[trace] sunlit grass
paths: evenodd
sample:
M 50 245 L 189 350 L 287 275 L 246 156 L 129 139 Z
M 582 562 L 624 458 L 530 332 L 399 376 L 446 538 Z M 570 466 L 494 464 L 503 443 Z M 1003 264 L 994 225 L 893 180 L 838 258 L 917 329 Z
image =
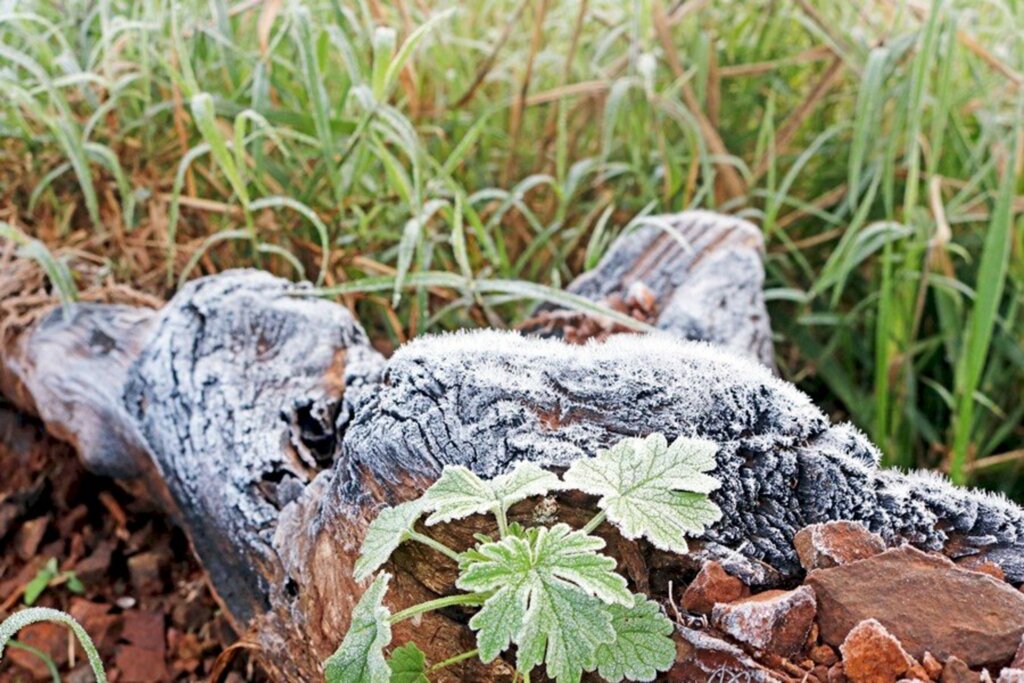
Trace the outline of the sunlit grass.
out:
M 344 3 L 339 0 L 175 3 L 165 0 L 54 3 L 0 1 L 1 219 L 52 247 L 74 245 L 107 257 L 109 274 L 166 295 L 184 279 L 230 266 L 253 265 L 320 283 L 355 309 L 373 334 L 397 342 L 433 329 L 515 323 L 531 301 L 553 297 L 579 271 L 594 264 L 615 235 L 647 215 L 699 207 L 739 213 L 762 225 L 767 244 L 768 289 L 781 370 L 841 418 L 851 419 L 881 445 L 890 464 L 947 468 L 957 478 L 1024 495 L 1024 348 L 1024 263 L 1023 196 L 1024 8 L 1014 0 L 839 3 L 810 0 L 708 3 L 512 0 L 484 3 Z

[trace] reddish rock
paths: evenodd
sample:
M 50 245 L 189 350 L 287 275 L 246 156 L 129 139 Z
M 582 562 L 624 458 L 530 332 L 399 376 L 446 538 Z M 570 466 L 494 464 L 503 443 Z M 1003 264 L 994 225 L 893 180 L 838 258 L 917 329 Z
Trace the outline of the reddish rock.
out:
M 834 521 L 821 524 L 813 524 L 803 528 L 794 536 L 794 545 L 801 564 L 807 572 L 816 569 L 834 567 L 874 556 L 885 551 L 885 544 L 881 537 L 869 531 L 859 523 L 847 521 Z
M 822 644 L 813 647 L 810 651 L 809 655 L 812 661 L 818 664 L 822 664 L 826 666 L 830 666 L 836 662 L 838 658 L 833 648 L 826 644 Z
M 816 604 L 814 590 L 805 584 L 792 591 L 771 590 L 732 603 L 715 605 L 712 615 L 712 622 L 721 630 L 737 640 L 757 648 L 785 656 L 791 655 L 800 650 L 804 644 L 816 614 Z
M 874 619 L 868 619 L 857 624 L 848 634 L 840 647 L 846 676 L 854 683 L 894 683 L 910 670 L 912 663 L 911 659 L 900 643 L 884 626 Z
M 1009 668 L 1015 668 L 1024 669 L 1024 635 L 1020 642 L 1014 658 Z
M 919 681 L 930 681 L 931 679 L 929 673 L 923 666 L 923 665 L 911 659 L 912 664 L 906 675 L 908 679 Z
M 1005 574 L 999 565 L 981 556 L 967 556 L 956 560 L 956 564 L 962 568 L 987 574 L 1001 581 L 1005 581 Z
M 743 582 L 727 573 L 717 561 L 708 561 L 702 567 L 700 571 L 685 591 L 682 600 L 683 605 L 686 611 L 703 614 L 710 614 L 717 603 L 727 603 L 735 601 L 750 595 L 750 590 Z
M 941 674 L 943 666 L 930 652 L 925 652 L 921 661 L 923 667 L 930 680 L 937 681 Z
M 946 558 L 927 554 L 906 545 L 866 559 L 835 567 L 811 572 L 806 579 L 817 595 L 819 624 L 822 639 L 833 646 L 840 645 L 854 626 L 867 618 L 875 618 L 893 634 L 913 657 L 921 658 L 926 650 L 932 652 L 942 661 L 957 656 L 971 667 L 997 667 L 1006 665 L 1013 657 L 1024 631 L 1024 596 L 1007 584 L 986 575 L 959 568 Z
M 971 671 L 967 664 L 961 659 L 955 656 L 951 656 L 947 661 L 940 677 L 940 683 L 980 683 L 982 677 L 978 673 Z
M 849 680 L 845 674 L 844 667 L 842 662 L 838 662 L 829 669 L 828 674 L 828 683 L 845 683 Z
M 677 630 L 677 652 L 676 661 L 672 668 L 658 678 L 673 683 L 690 683 L 694 681 L 725 680 L 748 681 L 752 683 L 773 683 L 779 679 L 752 659 L 738 647 L 704 632 L 682 627 Z

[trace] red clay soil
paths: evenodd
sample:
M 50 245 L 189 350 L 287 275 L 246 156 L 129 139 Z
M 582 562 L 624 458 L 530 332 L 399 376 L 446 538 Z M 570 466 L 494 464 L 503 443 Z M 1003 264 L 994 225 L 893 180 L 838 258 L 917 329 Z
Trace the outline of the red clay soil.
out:
M 169 525 L 162 513 L 146 501 L 132 497 L 113 482 L 87 473 L 70 447 L 45 435 L 39 423 L 0 403 L 0 620 L 24 605 L 24 590 L 50 560 L 55 558 L 60 574 L 71 571 L 81 584 L 81 590 L 65 575 L 50 582 L 34 604 L 66 610 L 81 622 L 97 644 L 111 681 L 158 683 L 216 679 L 235 682 L 267 680 L 252 665 L 244 647 L 216 605 L 181 532 Z M 65 627 L 43 623 L 24 628 L 17 639 L 49 654 L 65 681 L 92 681 L 82 650 L 69 651 L 69 632 Z M 45 664 L 27 651 L 10 648 L 0 664 L 0 682 L 50 680 Z

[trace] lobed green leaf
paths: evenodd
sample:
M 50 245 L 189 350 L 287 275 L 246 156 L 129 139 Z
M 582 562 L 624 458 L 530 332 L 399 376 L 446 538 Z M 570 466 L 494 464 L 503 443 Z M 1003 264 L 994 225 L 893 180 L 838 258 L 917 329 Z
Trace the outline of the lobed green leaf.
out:
M 384 507 L 369 526 L 360 549 L 360 553 L 354 565 L 354 578 L 358 581 L 363 581 L 386 563 L 395 549 L 409 537 L 415 523 L 423 513 L 423 505 L 420 498 L 392 507 Z
M 674 629 L 673 625 L 657 603 L 637 594 L 634 606 L 626 608 L 620 605 L 610 605 L 615 641 L 598 645 L 596 653 L 599 675 L 609 683 L 616 683 L 625 679 L 633 681 L 654 681 L 658 672 L 668 671 L 675 662 L 676 647 L 671 635 Z
M 395 649 L 387 661 L 391 672 L 390 683 L 429 683 L 426 673 L 427 669 L 425 655 L 415 643 L 410 642 Z
M 483 480 L 465 466 L 446 466 L 440 478 L 427 490 L 424 497 L 425 509 L 434 512 L 426 520 L 427 526 L 485 513 L 503 514 L 512 505 L 527 498 L 545 494 L 562 486 L 556 475 L 530 462 L 521 462 L 510 472 L 488 481 Z
M 326 683 L 387 683 L 392 675 L 382 652 L 391 640 L 390 612 L 383 602 L 391 576 L 382 572 L 364 593 L 353 610 L 349 629 L 340 646 L 324 663 L 324 672 Z
M 684 536 L 688 534 L 698 534 L 721 517 L 721 511 L 706 495 L 721 485 L 715 478 L 705 474 L 716 466 L 715 457 L 717 445 L 711 441 L 681 437 L 669 445 L 662 434 L 652 434 L 645 439 L 629 438 L 598 452 L 597 457 L 575 461 L 564 476 L 566 484 L 590 494 L 600 496 L 599 506 L 628 539 L 644 537 L 657 547 L 671 552 L 686 553 L 688 549 Z

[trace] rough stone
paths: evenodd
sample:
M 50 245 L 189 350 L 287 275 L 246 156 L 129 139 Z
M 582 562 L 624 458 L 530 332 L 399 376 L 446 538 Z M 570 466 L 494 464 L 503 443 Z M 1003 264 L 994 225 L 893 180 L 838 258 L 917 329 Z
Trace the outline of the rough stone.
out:
M 1003 668 L 997 680 L 997 683 L 1024 683 L 1024 669 L 1014 668 Z
M 1017 668 L 1024 669 L 1024 635 L 1020 642 L 1014 658 L 1010 666 L 1012 668 Z
M 750 590 L 743 582 L 727 573 L 719 563 L 714 561 L 704 563 L 700 571 L 685 591 L 682 600 L 684 608 L 688 611 L 703 614 L 710 614 L 717 603 L 730 603 L 750 595 Z
M 1005 666 L 1013 657 L 1024 631 L 1024 596 L 1008 585 L 984 574 L 961 569 L 945 558 L 926 554 L 906 545 L 867 559 L 832 568 L 812 571 L 807 580 L 816 592 L 822 640 L 833 645 L 839 645 L 855 625 L 868 618 L 875 618 L 891 632 L 914 658 L 921 658 L 926 650 L 932 652 L 942 661 L 957 656 L 972 668 Z
M 990 575 L 1001 581 L 1005 581 L 1005 574 L 1000 566 L 993 562 L 984 558 L 983 556 L 967 556 L 956 560 L 956 564 L 962 568 Z
M 712 614 L 712 621 L 721 630 L 737 640 L 757 648 L 785 656 L 793 654 L 801 649 L 804 644 L 816 614 L 815 594 L 811 587 L 803 585 L 791 591 L 771 590 L 732 603 L 715 605 Z
M 671 669 L 658 679 L 674 683 L 690 683 L 694 681 L 731 680 L 753 683 L 774 683 L 778 679 L 736 646 L 702 631 L 681 627 L 678 631 L 676 662 Z
M 809 655 L 812 661 L 817 664 L 821 664 L 826 666 L 830 666 L 836 662 L 838 658 L 833 648 L 826 644 L 821 644 L 811 648 Z
M 943 666 L 930 652 L 925 652 L 921 660 L 922 665 L 926 672 L 930 680 L 937 681 L 941 674 Z
M 940 683 L 979 683 L 982 677 L 978 673 L 971 671 L 969 667 L 965 661 L 955 656 L 951 656 L 947 661 L 940 677 Z
M 813 524 L 803 528 L 794 536 L 794 545 L 801 564 L 805 570 L 834 567 L 870 557 L 884 552 L 886 548 L 885 543 L 879 535 L 872 533 L 860 523 L 848 521 L 835 521 L 819 524 Z
M 711 561 L 718 562 L 726 573 L 736 578 L 756 592 L 781 587 L 785 580 L 784 575 L 773 566 L 757 559 L 749 557 L 718 543 L 710 541 L 704 541 L 693 556 L 700 561 L 700 567 L 704 562 Z
M 912 663 L 910 657 L 896 638 L 877 620 L 867 619 L 856 625 L 848 634 L 840 647 L 846 676 L 855 683 L 894 683 L 910 670 Z

